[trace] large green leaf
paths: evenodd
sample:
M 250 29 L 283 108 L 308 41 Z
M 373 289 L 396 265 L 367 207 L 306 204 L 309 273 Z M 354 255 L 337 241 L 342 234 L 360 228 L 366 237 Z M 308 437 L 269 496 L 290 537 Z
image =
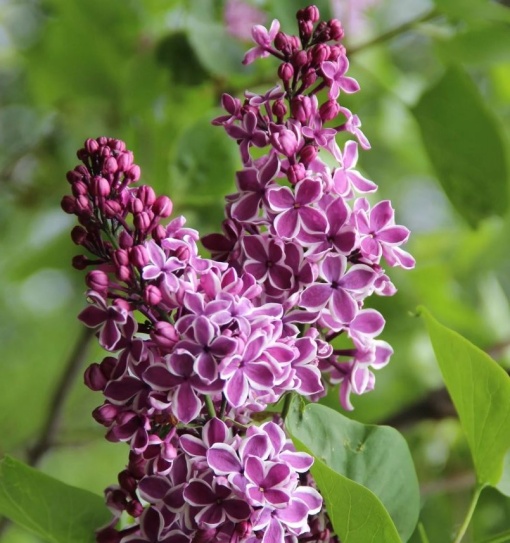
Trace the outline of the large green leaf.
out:
M 510 450 L 510 378 L 504 370 L 485 353 L 458 334 L 436 321 L 424 307 L 418 309 L 425 320 L 436 356 L 446 385 L 459 416 L 460 421 L 471 451 L 479 484 L 493 485 L 505 494 L 510 495 L 509 459 L 507 454 Z
M 502 22 L 510 22 L 510 10 L 499 3 L 486 0 L 434 0 L 437 10 L 455 19 L 466 21 L 472 24 L 478 24 L 489 21 Z
M 424 94 L 413 110 L 420 127 L 424 145 L 444 191 L 459 214 L 473 226 L 477 225 L 481 220 L 492 215 L 503 215 L 508 207 L 508 170 L 505 144 L 499 124 L 490 110 L 486 107 L 478 90 L 467 74 L 459 67 L 449 67 L 443 77 Z
M 332 521 L 342 541 L 383 541 L 407 541 L 414 531 L 418 517 L 420 504 L 418 482 L 407 444 L 402 436 L 394 428 L 362 424 L 349 419 L 330 408 L 320 405 L 310 404 L 300 410 L 298 401 L 294 401 L 286 423 L 292 438 L 303 444 L 317 459 L 313 474 L 325 498 L 329 514 L 332 515 L 330 500 L 334 502 Z M 387 539 L 382 538 L 381 532 L 394 535 Z M 359 521 L 364 526 L 356 528 Z
M 0 513 L 21 526 L 33 532 L 46 541 L 53 543 L 91 543 L 95 541 L 94 531 L 109 520 L 111 516 L 101 497 L 87 491 L 67 485 L 40 472 L 10 457 L 4 457 L 0 462 Z

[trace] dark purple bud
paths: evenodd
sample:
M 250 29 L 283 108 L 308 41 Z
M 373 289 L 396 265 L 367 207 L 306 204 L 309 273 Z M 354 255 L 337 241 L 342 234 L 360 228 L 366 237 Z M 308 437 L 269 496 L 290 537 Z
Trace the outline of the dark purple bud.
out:
M 96 140 L 100 146 L 104 146 L 108 144 L 108 138 L 104 136 L 102 136 L 96 139 Z
M 112 174 L 116 173 L 118 170 L 118 165 L 117 161 L 113 156 L 109 156 L 105 161 L 103 166 L 103 170 L 107 173 Z
M 144 186 L 139 187 L 136 194 L 137 198 L 140 200 L 144 207 L 150 207 L 155 203 L 156 199 L 156 194 L 152 187 L 146 185 L 142 185 Z M 135 210 L 139 212 L 143 210 L 143 208 Z
M 100 424 L 106 426 L 110 426 L 114 422 L 116 418 L 119 413 L 119 408 L 109 403 L 105 403 L 94 410 L 92 413 L 93 418 Z
M 138 198 L 133 198 L 133 199 L 129 201 L 128 206 L 130 212 L 134 214 L 142 212 L 144 209 L 144 204 L 142 200 Z
M 141 171 L 139 166 L 135 164 L 133 164 L 125 173 L 125 177 L 129 179 L 133 183 L 138 181 L 140 179 Z
M 300 20 L 298 24 L 300 35 L 304 40 L 308 40 L 311 36 L 313 31 L 313 23 L 309 20 Z
M 280 31 L 276 35 L 274 40 L 274 44 L 275 48 L 279 51 L 286 52 L 288 53 L 292 49 L 291 44 L 289 40 L 289 37 L 284 33 Z
M 76 212 L 81 215 L 88 215 L 92 212 L 91 208 L 90 203 L 87 197 L 83 195 L 81 195 L 76 198 Z
M 109 147 L 113 150 L 120 152 L 124 151 L 126 149 L 126 145 L 124 141 L 117 139 L 113 138 L 109 138 L 107 143 Z
M 279 119 L 283 118 L 287 113 L 287 107 L 284 101 L 280 99 L 278 99 L 273 103 L 272 108 L 272 113 Z
M 125 171 L 129 169 L 133 163 L 133 153 L 130 151 L 125 151 L 127 152 L 122 152 L 117 158 L 118 170 L 121 171 Z
M 108 288 L 109 284 L 109 280 L 108 275 L 104 272 L 100 270 L 91 270 L 86 276 L 85 281 L 88 287 L 93 290 L 101 294 L 105 294 Z
M 92 196 L 96 196 L 105 197 L 109 195 L 111 188 L 109 182 L 103 177 L 94 176 L 91 181 L 90 188 L 90 192 Z
M 169 350 L 173 348 L 178 341 L 179 337 L 173 325 L 167 322 L 163 321 L 159 321 L 155 323 L 155 324 L 153 329 L 151 333 L 151 337 L 155 343 L 157 343 L 159 346 Z
M 117 368 L 117 360 L 115 357 L 109 356 L 104 358 L 100 365 L 101 370 L 104 376 L 109 380 L 111 379 L 115 369 Z
M 291 108 L 292 116 L 297 120 L 304 124 L 308 121 L 312 112 L 313 108 L 312 100 L 308 97 L 303 95 L 299 95 L 292 100 L 291 104 Z
M 122 210 L 120 203 L 114 200 L 108 200 L 104 202 L 103 209 L 106 216 L 110 218 L 114 217 L 120 214 Z
M 320 18 L 320 13 L 318 7 L 314 5 L 310 5 L 303 10 L 304 12 L 304 18 L 309 19 L 312 23 L 316 23 Z
M 77 181 L 73 183 L 72 187 L 72 191 L 73 195 L 77 197 L 82 195 L 86 195 L 88 192 L 88 188 L 87 184 L 82 181 Z
M 75 214 L 76 212 L 76 201 L 74 197 L 67 195 L 62 198 L 61 203 L 61 207 L 65 213 L 71 214 Z
M 75 269 L 80 270 L 84 270 L 90 263 L 89 259 L 86 256 L 82 255 L 78 255 L 72 258 L 72 265 Z
M 302 77 L 302 80 L 305 88 L 307 88 L 314 84 L 317 79 L 317 75 L 315 69 L 310 67 Z
M 133 500 L 127 503 L 126 512 L 134 518 L 137 518 L 141 516 L 144 511 L 144 508 L 142 504 L 137 500 Z
M 146 248 L 142 245 L 136 245 L 130 250 L 129 255 L 129 259 L 132 264 L 138 268 L 142 268 L 148 264 L 149 260 L 149 255 Z
M 122 266 L 122 265 L 126 266 L 130 263 L 128 251 L 124 249 L 119 249 L 113 252 L 113 259 L 114 263 L 118 266 Z
M 300 50 L 295 52 L 292 56 L 292 61 L 293 65 L 297 68 L 301 68 L 307 64 L 308 64 L 308 56 L 307 52 L 303 50 Z
M 162 195 L 157 198 L 152 206 L 152 210 L 156 216 L 163 218 L 169 217 L 171 215 L 173 208 L 173 204 L 170 198 L 164 195 Z
M 118 474 L 118 481 L 121 488 L 131 495 L 135 493 L 137 489 L 137 481 L 132 475 L 129 470 L 125 469 Z
M 127 505 L 127 498 L 126 494 L 123 490 L 114 488 L 115 489 L 110 489 L 106 491 L 106 503 L 108 507 L 111 507 L 120 511 L 124 511 Z
M 66 177 L 67 181 L 71 184 L 81 180 L 83 176 L 77 171 L 76 170 L 72 170 L 67 172 Z
M 133 223 L 136 229 L 141 231 L 142 232 L 146 232 L 150 226 L 151 222 L 151 218 L 148 213 L 144 211 L 145 212 L 138 213 L 134 215 Z
M 278 74 L 279 78 L 286 82 L 290 81 L 294 75 L 294 69 L 291 63 L 287 62 L 283 62 L 279 67 L 278 70 Z
M 344 33 L 341 22 L 337 19 L 333 19 L 328 22 L 328 26 L 330 34 L 330 39 L 337 41 L 341 40 L 344 36 Z
M 152 231 L 152 236 L 155 241 L 159 242 L 168 237 L 166 230 L 162 225 L 157 225 Z
M 77 245 L 82 245 L 86 242 L 87 236 L 87 231 L 81 226 L 76 226 L 72 229 L 71 234 L 71 238 L 73 242 Z
M 98 142 L 94 139 L 89 139 L 85 140 L 84 146 L 87 152 L 91 155 L 95 153 L 99 150 L 99 146 Z
M 145 289 L 143 295 L 144 300 L 147 305 L 152 306 L 158 305 L 162 299 L 162 295 L 160 289 L 154 285 L 148 285 Z
M 125 249 L 131 248 L 132 247 L 134 242 L 132 237 L 129 233 L 124 230 L 119 234 L 119 237 L 118 239 L 120 248 Z
M 105 160 L 110 156 L 112 155 L 112 150 L 107 146 L 102 146 L 99 151 L 99 156 L 105 159 Z
M 306 166 L 307 166 L 316 158 L 317 154 L 317 150 L 315 146 L 311 145 L 307 145 L 302 148 L 302 149 L 300 153 L 301 162 Z
M 102 371 L 99 364 L 93 362 L 86 370 L 84 374 L 84 382 L 87 387 L 94 391 L 103 391 L 108 381 Z
M 292 165 L 288 168 L 287 173 L 287 177 L 290 183 L 294 185 L 298 182 L 306 177 L 306 169 L 302 163 L 299 163 Z
M 76 154 L 78 159 L 86 163 L 89 157 L 89 155 L 86 149 L 84 148 L 82 148 L 78 150 Z
M 340 56 L 345 55 L 346 51 L 344 46 L 342 45 L 332 45 L 334 46 L 330 46 L 330 55 L 328 59 L 328 60 L 333 62 L 337 60 Z
M 314 65 L 319 66 L 326 60 L 329 58 L 330 52 L 330 48 L 327 44 L 321 43 L 316 45 L 313 49 L 311 54 Z
M 339 114 L 340 108 L 339 103 L 335 100 L 329 100 L 322 104 L 319 110 L 320 117 L 324 122 L 329 121 L 335 118 Z
M 116 270 L 116 277 L 121 281 L 126 283 L 130 281 L 132 277 L 132 274 L 130 268 L 126 266 L 120 265 Z
M 252 525 L 250 521 L 249 520 L 245 520 L 236 524 L 235 530 L 236 534 L 238 534 L 241 540 L 243 539 L 247 539 L 250 535 L 252 531 Z

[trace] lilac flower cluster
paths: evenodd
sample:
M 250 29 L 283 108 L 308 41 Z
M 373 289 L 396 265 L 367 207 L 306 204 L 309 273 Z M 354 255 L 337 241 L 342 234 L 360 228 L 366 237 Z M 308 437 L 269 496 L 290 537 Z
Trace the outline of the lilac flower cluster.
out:
M 252 32 L 257 45 L 246 54 L 246 63 L 271 54 L 283 61 L 278 72 L 284 84 L 263 95 L 247 93 L 244 103 L 226 94 L 222 100 L 228 115 L 215 120 L 238 142 L 244 167 L 237 175 L 238 193 L 227 197 L 225 235 L 209 235 L 202 241 L 216 259 L 201 258 L 197 245 L 199 234 L 186 226 L 184 217 L 170 218 L 173 204 L 167 196 L 157 196 L 149 185 L 136 186 L 141 172 L 123 142 L 105 137 L 87 140 L 77 156 L 83 163 L 67 174 L 72 193 L 61 200 L 64 211 L 77 216 L 80 224 L 72 230 L 72 240 L 90 254 L 73 258 L 76 269 L 90 269 L 86 276 L 88 306 L 78 318 L 96 331 L 99 343 L 110 354 L 87 369 L 84 382 L 93 390 L 103 392 L 105 402 L 94 411 L 94 418 L 107 429 L 107 440 L 129 444 L 129 463 L 105 494 L 113 520 L 96 534 L 98 543 L 155 543 L 208 542 L 243 543 L 338 542 L 309 471 L 314 458 L 296 450 L 284 432 L 285 411 L 294 392 L 315 400 L 324 394 L 326 383 L 340 383 L 343 407 L 350 408 L 349 393 L 361 394 L 373 388 L 373 369 L 386 365 L 392 352 L 389 344 L 376 338 L 385 324 L 379 312 L 362 307 L 369 294 L 391 295 L 395 290 L 380 264 L 383 255 L 389 264 L 412 268 L 413 259 L 399 247 L 409 237 L 406 228 L 395 225 L 390 202 L 383 201 L 371 207 L 367 199 L 354 194 L 373 192 L 377 186 L 356 172 L 357 142 L 348 140 L 342 153 L 334 138 L 339 131 L 355 133 L 363 147 L 368 145 L 356 116 L 337 104 L 338 93 L 357 91 L 358 83 L 345 75 L 348 65 L 343 47 L 335 43 L 343 36 L 339 21 L 319 22 L 318 10 L 314 6 L 298 11 L 299 37 L 284 35 L 275 20 L 269 31 L 257 25 Z M 352 341 L 352 349 L 335 349 L 331 342 L 342 333 Z M 324 126 L 341 113 L 346 122 L 333 128 Z M 324 148 L 336 165 L 331 167 L 317 155 Z M 283 414 L 265 410 L 282 399 Z M 324 89 L 327 100 L 319 106 L 318 94 Z M 267 421 L 258 427 L 253 420 Z
M 319 22 L 319 11 L 314 5 L 298 12 L 299 37 L 280 32 L 278 20 L 274 20 L 269 30 L 261 26 L 254 26 L 253 35 L 256 46 L 248 51 L 243 62 L 247 63 L 271 55 L 281 61 L 278 72 L 281 83 L 264 94 L 246 93 L 244 102 L 225 93 L 222 102 L 227 114 L 214 120 L 238 143 L 243 166 L 236 178 L 238 192 L 227 197 L 224 233 L 205 236 L 203 242 L 216 258 L 235 268 L 251 273 L 263 287 L 261 301 L 282 304 L 285 324 L 298 324 L 329 342 L 343 333 L 352 341 L 352 349 L 332 349 L 328 358 L 321 358 L 319 367 L 330 383 L 341 383 L 340 398 L 344 409 L 352 409 L 350 393 L 361 394 L 373 389 L 375 378 L 372 370 L 384 367 L 393 351 L 386 342 L 376 339 L 385 325 L 380 312 L 364 307 L 364 300 L 372 294 L 391 297 L 396 290 L 381 265 L 382 257 L 390 266 L 414 267 L 414 259 L 400 247 L 408 239 L 409 231 L 396 223 L 390 201 L 381 201 L 372 206 L 364 195 L 378 190 L 376 184 L 362 176 L 355 168 L 358 160 L 358 143 L 365 149 L 371 148 L 358 117 L 337 101 L 341 93 L 353 93 L 360 89 L 357 81 L 346 75 L 349 65 L 345 49 L 340 43 L 343 33 L 340 21 Z M 357 140 L 347 139 L 341 150 L 335 138 L 340 131 L 355 136 Z

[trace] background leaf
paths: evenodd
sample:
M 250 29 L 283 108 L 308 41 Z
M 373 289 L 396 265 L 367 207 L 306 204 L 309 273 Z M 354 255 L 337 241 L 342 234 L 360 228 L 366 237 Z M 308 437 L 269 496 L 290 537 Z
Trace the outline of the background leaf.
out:
M 67 485 L 40 472 L 10 457 L 4 457 L 0 462 L 0 513 L 35 533 L 46 541 L 53 543 L 91 543 L 95 541 L 94 531 L 110 519 L 110 514 L 101 497 L 87 491 Z
M 507 477 L 502 477 L 505 457 L 510 449 L 510 378 L 504 370 L 485 353 L 458 334 L 437 322 L 427 310 L 423 307 L 418 309 L 425 320 L 436 356 L 446 385 L 459 416 L 460 421 L 470 447 L 479 483 L 495 486 L 502 481 L 501 491 L 508 492 Z
M 298 405 L 299 401 L 294 401 L 293 408 L 286 420 L 287 427 L 294 438 L 303 443 L 317 459 L 337 473 L 367 488 L 376 496 L 386 510 L 403 540 L 407 541 L 415 529 L 419 511 L 419 488 L 411 456 L 404 438 L 394 428 L 363 424 L 349 419 L 324 405 L 308 404 L 300 413 Z M 354 514 L 354 510 L 360 508 L 360 514 L 371 508 L 378 509 L 369 495 L 356 489 L 355 494 L 342 496 L 334 498 L 340 500 L 345 500 L 342 510 L 338 512 L 338 518 Z M 374 535 L 389 523 L 379 511 L 374 517 L 366 534 Z M 347 505 L 353 499 L 362 501 L 351 508 Z M 342 482 L 342 487 L 348 487 L 347 483 Z M 343 541 L 345 533 L 339 533 Z M 323 486 L 318 482 L 321 492 Z
M 457 211 L 470 225 L 475 226 L 483 219 L 492 215 L 503 215 L 508 207 L 508 171 L 505 146 L 499 126 L 494 116 L 483 102 L 478 90 L 467 74 L 459 66 L 451 66 L 434 86 L 424 93 L 413 112 L 419 124 L 425 148 L 443 188 L 446 194 Z

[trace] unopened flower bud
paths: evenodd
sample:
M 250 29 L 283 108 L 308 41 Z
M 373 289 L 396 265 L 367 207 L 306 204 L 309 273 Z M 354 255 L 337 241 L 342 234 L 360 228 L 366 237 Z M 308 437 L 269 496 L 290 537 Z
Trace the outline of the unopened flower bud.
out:
M 344 33 L 341 22 L 337 19 L 333 19 L 328 22 L 328 25 L 330 33 L 330 39 L 337 41 L 341 40 L 344 36 Z
M 72 265 L 75 269 L 80 270 L 84 270 L 90 263 L 89 259 L 86 256 L 82 255 L 76 255 L 72 260 Z
M 129 470 L 125 469 L 118 474 L 118 481 L 121 488 L 131 495 L 135 493 L 137 489 L 137 482 Z
M 111 425 L 115 420 L 119 412 L 120 408 L 109 403 L 105 403 L 94 410 L 92 413 L 93 418 L 99 423 L 105 426 Z
M 125 177 L 129 179 L 130 181 L 134 183 L 138 181 L 140 179 L 141 171 L 139 166 L 135 164 L 133 164 L 125 173 Z
M 76 212 L 76 202 L 74 197 L 67 195 L 62 198 L 61 203 L 61 207 L 65 213 L 71 214 L 75 214 Z
M 310 117 L 313 107 L 312 100 L 308 97 L 303 95 L 299 95 L 292 100 L 291 104 L 291 108 L 292 116 L 297 120 L 303 124 L 307 122 Z
M 315 69 L 310 67 L 302 77 L 303 85 L 304 83 L 304 88 L 308 88 L 312 85 L 314 84 L 317 79 L 317 75 Z
M 106 216 L 110 218 L 112 218 L 116 216 L 121 213 L 122 208 L 119 202 L 118 202 L 114 200 L 106 200 L 103 205 L 103 210 Z
M 119 245 L 121 249 L 127 249 L 132 247 L 134 242 L 132 237 L 127 231 L 123 230 L 119 235 L 118 242 L 119 240 Z
M 118 168 L 117 160 L 112 156 L 109 156 L 105 161 L 103 167 L 103 171 L 107 172 L 105 173 L 113 174 L 117 172 Z
M 99 293 L 104 294 L 107 290 L 110 282 L 107 274 L 100 270 L 91 270 L 86 276 L 85 281 L 88 287 L 93 290 Z
M 129 253 L 129 259 L 132 264 L 138 268 L 142 268 L 148 264 L 149 260 L 149 255 L 147 249 L 142 245 L 137 245 L 132 247 Z
M 83 181 L 79 180 L 79 181 L 74 182 L 72 186 L 72 191 L 73 195 L 77 197 L 79 196 L 86 195 L 88 192 L 88 186 Z
M 107 527 L 96 532 L 95 538 L 97 543 L 120 543 L 122 539 L 122 535 L 113 528 L 111 527 Z
M 125 282 L 129 282 L 132 276 L 130 268 L 126 266 L 120 265 L 116 270 L 116 276 L 120 281 Z
M 306 169 L 302 163 L 298 163 L 290 166 L 287 171 L 287 177 L 290 183 L 294 185 L 299 181 L 306 177 Z
M 87 238 L 87 231 L 81 226 L 74 226 L 71 232 L 71 238 L 73 242 L 77 245 L 83 245 L 85 242 Z
M 287 82 L 291 80 L 294 75 L 294 69 L 292 64 L 288 62 L 284 62 L 279 66 L 278 71 L 278 75 L 281 80 L 282 78 L 282 81 Z
M 173 325 L 167 322 L 163 321 L 159 321 L 155 323 L 155 324 L 153 329 L 151 333 L 151 337 L 156 344 L 165 349 L 171 350 L 175 345 L 178 341 L 179 337 Z
M 320 66 L 323 62 L 329 58 L 330 52 L 330 48 L 327 44 L 321 43 L 316 45 L 313 49 L 311 54 L 313 63 L 316 66 Z
M 148 229 L 151 223 L 151 219 L 148 213 L 146 212 L 142 212 L 134 215 L 133 223 L 136 229 L 141 231 L 142 232 L 146 232 Z
M 104 376 L 109 380 L 113 378 L 114 371 L 117 367 L 118 362 L 116 358 L 111 356 L 109 356 L 104 358 L 100 365 L 101 370 Z
M 301 162 L 305 165 L 305 168 L 307 166 L 316 158 L 317 154 L 317 150 L 315 146 L 311 145 L 307 145 L 302 148 L 302 149 L 300 153 Z
M 300 35 L 304 40 L 308 40 L 311 36 L 313 31 L 313 23 L 309 20 L 300 20 L 298 24 Z
M 144 511 L 144 508 L 142 504 L 137 500 L 133 500 L 129 502 L 128 503 L 126 507 L 126 512 L 134 518 L 137 518 L 141 516 Z
M 280 31 L 276 35 L 274 41 L 274 45 L 277 50 L 283 52 L 290 52 L 291 46 L 291 42 L 290 44 L 289 38 L 286 34 Z
M 95 153 L 99 150 L 99 146 L 98 142 L 94 139 L 89 138 L 85 141 L 84 146 L 87 152 L 91 155 Z
M 147 305 L 151 306 L 155 306 L 160 303 L 162 299 L 162 295 L 160 289 L 154 285 L 148 285 L 145 289 L 143 295 L 144 300 Z
M 127 250 L 121 249 L 119 249 L 113 252 L 113 259 L 114 263 L 118 266 L 125 265 L 129 265 L 130 261 L 129 260 L 129 255 Z
M 76 212 L 79 214 L 84 215 L 88 215 L 92 212 L 91 208 L 90 203 L 87 197 L 83 195 L 81 195 L 76 198 Z
M 128 208 L 130 212 L 134 214 L 142 212 L 144 209 L 144 204 L 142 200 L 138 198 L 133 198 L 133 199 L 129 201 Z
M 147 185 L 142 185 L 144 186 L 139 187 L 136 194 L 137 198 L 141 201 L 144 207 L 149 207 L 154 204 L 156 200 L 156 196 L 155 192 L 153 188 Z M 142 211 L 143 207 L 142 209 L 136 211 Z
M 103 391 L 108 381 L 102 371 L 99 364 L 93 362 L 86 370 L 84 376 L 84 382 L 86 386 L 90 389 L 94 391 Z
M 292 57 L 292 61 L 293 65 L 297 68 L 301 68 L 307 64 L 308 62 L 308 56 L 307 52 L 303 50 L 299 50 L 294 53 Z
M 304 18 L 309 19 L 312 23 L 316 23 L 320 18 L 320 13 L 318 7 L 314 5 L 310 5 L 303 10 L 304 12 Z
M 152 231 L 152 236 L 155 241 L 160 242 L 168 237 L 166 230 L 163 226 L 158 224 Z
M 340 108 L 339 103 L 335 100 L 329 100 L 322 104 L 319 110 L 320 118 L 321 116 L 322 121 L 326 122 L 331 120 L 335 118 L 339 114 Z
M 108 146 L 113 150 L 120 152 L 124 151 L 126 149 L 126 145 L 124 141 L 115 138 L 112 138 L 108 139 Z
M 173 204 L 170 198 L 164 195 L 160 195 L 156 200 L 152 206 L 152 210 L 156 216 L 163 218 L 169 217 L 171 215 L 173 208 Z
M 117 158 L 118 169 L 121 171 L 125 171 L 129 169 L 133 163 L 133 153 L 130 151 L 125 151 L 127 152 L 122 152 Z
M 346 51 L 344 46 L 342 45 L 334 45 L 330 47 L 330 54 L 328 60 L 333 62 L 337 60 L 340 56 L 345 55 Z
M 78 150 L 76 154 L 78 159 L 86 163 L 89 157 L 89 155 L 86 149 L 84 148 L 82 148 Z
M 95 176 L 91 181 L 90 188 L 90 192 L 92 196 L 96 196 L 105 197 L 109 195 L 111 188 L 109 182 L 103 177 Z
M 287 107 L 284 101 L 280 99 L 278 99 L 273 103 L 272 108 L 272 113 L 279 119 L 283 118 L 287 113 Z

